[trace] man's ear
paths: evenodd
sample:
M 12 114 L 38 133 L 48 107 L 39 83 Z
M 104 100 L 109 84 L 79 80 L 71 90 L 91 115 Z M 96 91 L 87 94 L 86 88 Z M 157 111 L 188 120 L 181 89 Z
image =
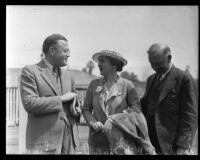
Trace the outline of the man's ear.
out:
M 168 63 L 170 63 L 172 58 L 171 54 L 170 56 L 169 54 L 167 58 L 168 58 Z
M 54 49 L 52 46 L 50 47 L 49 48 L 48 54 L 49 53 L 52 57 L 54 53 Z

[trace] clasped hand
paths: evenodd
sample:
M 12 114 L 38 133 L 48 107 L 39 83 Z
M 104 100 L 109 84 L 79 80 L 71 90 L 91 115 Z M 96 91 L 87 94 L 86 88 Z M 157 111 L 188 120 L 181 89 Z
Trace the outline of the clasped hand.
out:
M 104 125 L 100 122 L 98 121 L 99 122 L 95 122 L 91 125 L 92 127 L 95 131 L 99 131 L 102 130 Z

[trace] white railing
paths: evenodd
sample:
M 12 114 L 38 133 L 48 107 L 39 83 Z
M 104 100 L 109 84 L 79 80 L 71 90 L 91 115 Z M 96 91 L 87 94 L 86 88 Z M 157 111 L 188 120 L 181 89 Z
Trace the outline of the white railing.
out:
M 18 126 L 19 124 L 19 92 L 18 87 L 6 87 L 6 125 L 9 126 Z

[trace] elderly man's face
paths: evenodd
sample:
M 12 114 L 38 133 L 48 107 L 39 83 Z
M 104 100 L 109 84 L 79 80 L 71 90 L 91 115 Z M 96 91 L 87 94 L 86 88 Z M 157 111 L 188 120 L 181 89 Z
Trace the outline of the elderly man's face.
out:
M 166 55 L 161 54 L 157 53 L 159 54 L 155 53 L 152 53 L 148 55 L 149 61 L 151 65 L 151 66 L 155 71 L 156 72 L 160 74 L 162 74 L 166 72 L 168 70 L 170 61 L 168 56 Z
M 67 65 L 68 57 L 70 57 L 70 52 L 68 44 L 68 42 L 63 40 L 58 40 L 56 45 L 53 46 L 53 51 L 54 49 L 52 57 L 55 65 L 62 67 Z

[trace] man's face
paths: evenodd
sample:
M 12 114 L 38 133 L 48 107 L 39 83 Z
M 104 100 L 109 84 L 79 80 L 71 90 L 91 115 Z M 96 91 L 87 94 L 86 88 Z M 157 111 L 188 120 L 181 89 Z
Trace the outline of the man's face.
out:
M 162 74 L 164 73 L 168 70 L 169 66 L 169 59 L 167 55 L 159 54 L 155 53 L 155 54 L 153 53 L 148 55 L 149 61 L 151 65 L 151 66 L 155 72 L 160 73 L 158 74 Z
M 53 51 L 52 54 L 53 52 L 52 56 L 54 63 L 54 65 L 56 65 L 60 67 L 66 66 L 67 65 L 68 57 L 70 57 L 70 52 L 68 44 L 68 42 L 63 40 L 58 40 L 56 45 L 52 46 Z

